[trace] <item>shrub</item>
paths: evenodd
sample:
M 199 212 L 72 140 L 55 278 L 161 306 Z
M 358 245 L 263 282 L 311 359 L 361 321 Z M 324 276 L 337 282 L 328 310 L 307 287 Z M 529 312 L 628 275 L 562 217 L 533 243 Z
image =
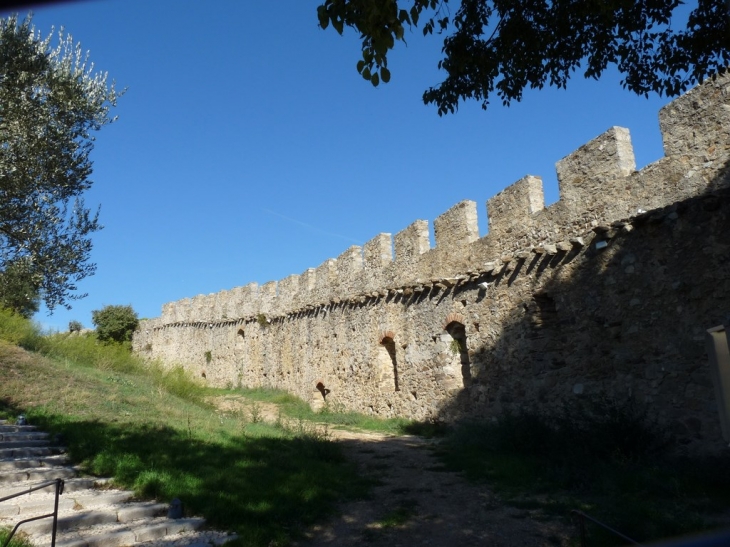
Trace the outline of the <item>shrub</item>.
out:
M 37 324 L 9 309 L 0 307 L 0 339 L 4 340 L 12 344 L 25 346 L 34 344 L 41 336 L 41 331 Z
M 137 314 L 130 305 L 108 305 L 99 310 L 92 311 L 92 323 L 95 325 L 98 339 L 102 341 L 126 342 L 131 341 L 132 335 L 138 324 L 138 318 Z
M 83 328 L 83 326 L 79 321 L 73 320 L 69 322 L 69 332 L 80 332 Z
M 127 373 L 137 373 L 144 368 L 142 362 L 130 352 L 129 343 L 117 344 L 100 343 L 98 339 L 92 335 L 70 336 L 66 333 L 61 334 L 53 334 L 41 337 L 35 346 L 23 345 L 27 349 L 39 352 L 51 358 L 66 360 L 82 365 L 99 369 Z

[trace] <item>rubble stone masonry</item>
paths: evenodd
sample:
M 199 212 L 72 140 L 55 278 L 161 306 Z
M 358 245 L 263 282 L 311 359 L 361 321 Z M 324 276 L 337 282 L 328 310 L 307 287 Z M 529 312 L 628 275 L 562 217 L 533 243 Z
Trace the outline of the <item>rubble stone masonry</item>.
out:
M 326 401 L 347 409 L 384 416 L 450 420 L 462 415 L 489 416 L 524 404 L 549 405 L 566 398 L 600 395 L 640 401 L 685 446 L 716 452 L 724 446 L 704 341 L 705 330 L 719 324 L 730 324 L 730 77 L 724 75 L 699 86 L 660 110 L 665 157 L 637 172 L 628 129 L 613 127 L 556 164 L 561 200 L 545 208 L 541 179 L 529 175 L 488 200 L 489 234 L 479 239 L 476 202 L 461 201 L 434 221 L 435 248 L 429 249 L 429 222 L 418 220 L 393 237 L 382 233 L 361 247 L 354 246 L 315 269 L 259 286 L 253 284 L 164 304 L 161 317 L 142 322 L 134 336 L 134 351 L 172 366 L 181 365 L 213 386 L 264 386 L 287 390 L 320 407 Z

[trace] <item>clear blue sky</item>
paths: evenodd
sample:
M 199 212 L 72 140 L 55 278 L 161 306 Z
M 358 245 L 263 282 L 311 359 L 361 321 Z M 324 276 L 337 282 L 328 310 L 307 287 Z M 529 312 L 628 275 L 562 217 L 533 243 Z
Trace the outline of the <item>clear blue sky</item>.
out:
M 115 111 L 119 121 L 99 131 L 92 156 L 94 188 L 87 195 L 87 205 L 100 205 L 103 230 L 94 236 L 93 260 L 99 265 L 96 274 L 80 283 L 80 291 L 89 293 L 69 311 L 58 309 L 49 317 L 43 309 L 36 317 L 43 325 L 64 331 L 73 318 L 91 327 L 91 311 L 107 304 L 131 304 L 141 317 L 159 317 L 162 303 L 255 282 L 262 283 L 305 271 L 382 232 L 396 233 L 417 219 L 432 220 L 462 199 L 478 202 L 480 233 L 487 234 L 486 200 L 526 174 L 543 176 L 548 204 L 558 199 L 554 163 L 615 124 L 630 128 L 639 168 L 663 155 L 657 114 L 667 99 L 638 97 L 623 90 L 615 73 L 606 74 L 600 82 L 573 79 L 567 91 L 551 89 L 526 93 L 522 101 L 506 109 L 497 103 L 484 113 L 476 103 L 464 104 L 457 114 L 439 118 L 434 107 L 422 104 L 422 91 L 441 80 L 436 67 L 442 43 L 437 35 L 424 39 L 419 29 L 407 37 L 408 47 L 398 47 L 389 64 L 393 76 L 390 84 L 374 88 L 356 73 L 360 42 L 353 31 L 342 36 L 317 28 L 316 0 L 267 1 L 109 0 L 36 7 L 33 22 L 45 36 L 52 26 L 64 26 L 91 54 L 92 61 L 127 91 Z

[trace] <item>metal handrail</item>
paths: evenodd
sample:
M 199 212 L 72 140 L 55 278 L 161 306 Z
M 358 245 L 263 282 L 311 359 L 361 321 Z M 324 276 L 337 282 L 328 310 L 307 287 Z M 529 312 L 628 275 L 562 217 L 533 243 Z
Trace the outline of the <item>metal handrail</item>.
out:
M 628 537 L 607 525 L 579 510 L 572 510 L 571 515 L 579 517 L 579 523 L 581 540 L 580 547 L 586 547 L 585 519 L 587 519 L 631 544 L 642 546 L 642 544 Z
M 63 493 L 64 487 L 64 480 L 59 478 L 41 484 L 5 497 L 0 498 L 0 503 L 38 490 L 43 489 L 55 484 L 55 492 L 54 511 L 51 513 L 22 520 L 17 523 L 1 547 L 7 547 L 19 527 L 23 524 L 29 522 L 46 518 L 53 517 L 53 524 L 51 542 L 51 547 L 55 547 L 57 527 L 59 496 Z

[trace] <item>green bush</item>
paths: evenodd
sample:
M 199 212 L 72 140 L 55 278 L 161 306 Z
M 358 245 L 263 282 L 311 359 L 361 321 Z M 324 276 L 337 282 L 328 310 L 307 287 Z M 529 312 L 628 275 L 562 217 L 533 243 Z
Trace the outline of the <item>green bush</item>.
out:
M 83 328 L 83 326 L 79 321 L 73 320 L 69 322 L 69 332 L 80 332 Z
M 139 321 L 137 314 L 130 305 L 108 305 L 99 310 L 92 311 L 92 322 L 96 328 L 97 336 L 101 341 L 127 342 L 131 341 L 132 334 L 137 327 Z
M 179 366 L 167 369 L 162 367 L 159 362 L 151 362 L 145 364 L 146 373 L 151 377 L 154 383 L 169 393 L 178 397 L 195 403 L 202 404 L 203 398 L 206 393 L 206 387 L 195 381 L 189 373 Z
M 39 326 L 21 315 L 9 309 L 4 308 L 0 308 L 0 339 L 4 340 L 12 344 L 24 346 L 28 344 L 33 344 L 37 339 L 41 337 L 41 331 Z
M 102 343 L 92 334 L 76 336 L 70 336 L 68 332 L 43 336 L 33 345 L 25 345 L 24 348 L 35 351 L 52 358 L 67 360 L 83 366 L 126 373 L 137 373 L 144 369 L 142 362 L 131 353 L 129 342 L 118 344 L 108 344 Z

